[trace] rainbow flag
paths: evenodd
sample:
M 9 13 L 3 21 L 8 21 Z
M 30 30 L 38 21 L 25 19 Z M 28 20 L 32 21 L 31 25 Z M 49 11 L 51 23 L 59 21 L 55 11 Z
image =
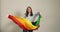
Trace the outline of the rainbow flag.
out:
M 35 23 L 36 24 L 31 24 L 33 23 L 26 18 L 19 17 L 10 15 L 7 17 L 10 19 L 15 23 L 21 28 L 25 30 L 35 30 L 38 26 L 40 22 L 41 17 L 40 14 L 38 18 Z

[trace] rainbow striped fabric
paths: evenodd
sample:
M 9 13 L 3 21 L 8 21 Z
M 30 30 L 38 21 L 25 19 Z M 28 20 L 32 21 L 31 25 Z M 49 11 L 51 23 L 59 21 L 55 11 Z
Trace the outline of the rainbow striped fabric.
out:
M 35 30 L 38 26 L 40 22 L 41 16 L 39 15 L 38 19 L 37 19 L 35 24 L 32 24 L 31 21 L 30 21 L 26 18 L 19 17 L 10 15 L 7 17 L 10 19 L 15 23 L 21 28 L 25 30 Z

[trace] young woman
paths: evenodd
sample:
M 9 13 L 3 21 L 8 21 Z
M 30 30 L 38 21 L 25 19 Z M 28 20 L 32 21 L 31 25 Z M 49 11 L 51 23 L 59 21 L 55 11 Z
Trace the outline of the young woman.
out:
M 32 9 L 29 5 L 26 10 L 25 16 L 24 17 L 28 19 L 32 22 L 33 25 L 34 23 L 33 19 L 34 13 L 33 15 Z M 23 32 L 33 32 L 33 30 L 23 30 Z

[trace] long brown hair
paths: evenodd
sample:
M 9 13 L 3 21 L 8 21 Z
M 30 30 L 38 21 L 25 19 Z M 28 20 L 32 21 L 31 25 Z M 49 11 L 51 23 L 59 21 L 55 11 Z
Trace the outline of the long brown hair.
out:
M 28 8 L 30 8 L 31 10 L 30 16 L 33 16 L 32 9 L 30 6 L 28 6 L 26 10 L 26 14 L 27 18 L 29 13 L 28 11 Z

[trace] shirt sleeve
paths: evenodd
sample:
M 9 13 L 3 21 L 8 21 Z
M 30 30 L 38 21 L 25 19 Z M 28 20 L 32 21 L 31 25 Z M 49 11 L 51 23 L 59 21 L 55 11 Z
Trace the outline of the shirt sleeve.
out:
M 36 17 L 40 15 L 40 12 L 37 12 L 34 16 L 32 22 L 35 22 Z
M 26 18 L 26 15 L 24 14 L 23 18 Z

